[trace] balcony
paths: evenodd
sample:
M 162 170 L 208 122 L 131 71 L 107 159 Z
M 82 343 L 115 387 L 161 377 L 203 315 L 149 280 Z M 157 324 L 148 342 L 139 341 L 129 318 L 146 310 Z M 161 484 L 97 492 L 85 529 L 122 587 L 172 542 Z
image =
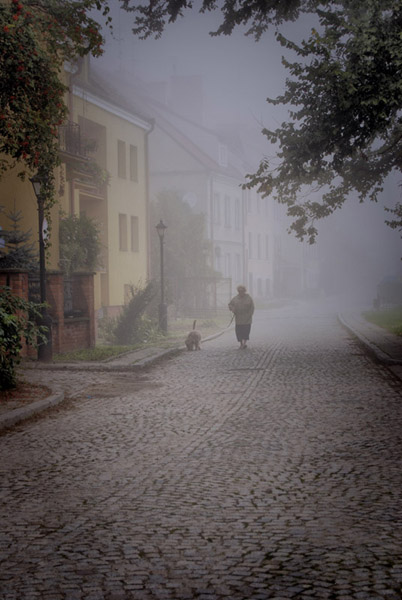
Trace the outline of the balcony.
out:
M 84 144 L 82 138 L 81 139 L 80 125 L 69 120 L 66 124 L 59 127 L 59 144 L 61 157 L 65 159 L 69 157 L 77 159 L 86 160 L 88 159 L 88 148 L 87 144 Z

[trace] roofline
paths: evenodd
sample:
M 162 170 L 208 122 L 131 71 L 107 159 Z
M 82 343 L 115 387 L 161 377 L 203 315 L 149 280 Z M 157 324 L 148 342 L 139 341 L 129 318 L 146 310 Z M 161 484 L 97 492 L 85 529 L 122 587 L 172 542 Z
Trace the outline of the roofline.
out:
M 72 90 L 74 95 L 91 103 L 96 106 L 145 130 L 149 132 L 153 129 L 153 123 L 147 121 L 123 109 L 118 106 L 107 101 L 79 86 L 73 85 Z

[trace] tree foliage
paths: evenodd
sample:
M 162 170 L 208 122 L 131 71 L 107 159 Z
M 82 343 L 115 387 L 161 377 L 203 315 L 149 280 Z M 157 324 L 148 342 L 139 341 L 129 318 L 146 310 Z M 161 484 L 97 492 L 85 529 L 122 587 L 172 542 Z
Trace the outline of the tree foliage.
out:
M 281 203 L 286 204 L 294 222 L 291 227 L 299 238 L 313 242 L 317 233 L 315 222 L 341 207 L 349 194 L 357 193 L 360 200 L 376 200 L 384 180 L 392 170 L 401 171 L 402 141 L 402 46 L 401 42 L 402 20 L 402 4 L 399 0 L 291 0 L 278 2 L 274 0 L 227 0 L 221 4 L 214 0 L 203 0 L 199 12 L 221 9 L 222 23 L 212 35 L 230 34 L 237 25 L 246 26 L 246 33 L 258 39 L 273 25 L 278 42 L 298 56 L 298 62 L 282 61 L 290 73 L 284 95 L 268 101 L 273 105 L 290 106 L 290 119 L 274 131 L 267 129 L 263 131 L 268 140 L 279 148 L 275 160 L 263 158 L 256 173 L 249 175 L 246 187 L 255 187 L 264 195 L 272 195 Z M 140 3 L 123 0 L 121 5 L 134 14 L 134 32 L 144 39 L 152 34 L 159 37 L 167 23 L 175 21 L 194 5 L 186 0 L 154 0 Z M 285 21 L 294 20 L 302 13 L 314 14 L 318 24 L 300 44 L 286 38 L 279 27 Z
M 94 271 L 99 265 L 101 250 L 99 227 L 95 221 L 84 214 L 79 216 L 73 215 L 62 215 L 59 224 L 59 242 L 60 264 L 61 267 L 68 275 L 78 270 Z
M 22 218 L 22 212 L 14 210 L 7 211 L 6 215 L 11 223 L 10 229 L 0 229 L 0 268 L 8 269 L 11 268 L 32 270 L 38 270 L 39 266 L 39 262 L 38 255 L 35 249 L 35 245 L 32 241 L 31 230 L 25 231 L 21 231 L 19 224 Z M 0 214 L 4 209 L 0 205 Z
M 182 200 L 176 191 L 165 191 L 160 193 L 155 203 L 151 204 L 151 230 L 153 230 L 152 223 L 157 224 L 161 218 L 168 227 L 165 235 L 164 254 L 165 268 L 167 283 L 187 277 L 199 278 L 216 275 L 214 271 L 209 265 L 208 261 L 210 250 L 210 242 L 206 239 L 205 222 L 205 216 L 201 214 L 195 214 L 187 203 Z M 159 274 L 160 256 L 160 244 L 158 236 L 154 228 L 154 235 L 151 234 L 151 271 L 155 274 Z
M 277 25 L 290 20 L 295 20 L 304 6 L 311 3 L 307 0 L 260 0 L 226 0 L 223 4 L 215 0 L 204 0 L 198 4 L 200 14 L 220 8 L 223 17 L 222 22 L 216 31 L 210 33 L 213 35 L 230 35 L 236 26 L 242 25 L 248 27 L 247 34 L 252 35 L 258 40 L 267 29 L 269 25 Z M 134 25 L 133 32 L 141 38 L 145 39 L 153 35 L 157 38 L 161 36 L 167 24 L 172 23 L 184 15 L 185 9 L 193 9 L 193 2 L 186 0 L 150 0 L 146 2 L 139 2 L 135 0 L 121 0 L 122 7 L 127 11 L 134 14 Z
M 37 325 L 36 321 L 41 319 L 41 309 L 43 305 L 37 304 L 27 301 L 13 294 L 9 287 L 1 286 L 0 289 L 0 390 L 5 390 L 15 387 L 17 379 L 16 372 L 17 365 L 20 361 L 20 355 L 22 348 L 22 339 L 32 346 L 37 347 L 38 343 L 46 343 L 46 327 Z
M 2 156 L 0 162 L 0 173 L 18 164 L 22 176 L 27 172 L 40 174 L 43 179 L 42 193 L 46 206 L 52 205 L 54 190 L 54 169 L 59 163 L 58 128 L 66 118 L 67 110 L 63 98 L 67 89 L 60 79 L 64 62 L 92 52 L 95 57 L 101 53 L 102 38 L 100 25 L 87 14 L 93 7 L 102 10 L 107 16 L 108 9 L 106 0 L 78 0 L 70 3 L 60 0 L 13 0 L 0 3 L 0 152 Z
M 270 142 L 279 144 L 278 165 L 266 160 L 262 161 L 256 174 L 249 176 L 249 186 L 256 186 L 263 195 L 273 194 L 276 199 L 288 206 L 288 213 L 294 220 L 291 227 L 302 240 L 306 235 L 312 243 L 317 233 L 315 221 L 328 215 L 341 206 L 351 193 L 357 193 L 360 201 L 367 199 L 376 201 L 384 180 L 394 170 L 400 170 L 402 151 L 402 124 L 400 111 L 402 106 L 402 46 L 401 42 L 402 6 L 399 0 L 368 0 L 336 4 L 324 11 L 317 10 L 320 22 L 320 32 L 313 29 L 310 38 L 298 46 L 279 36 L 283 45 L 296 51 L 303 62 L 285 63 L 293 78 L 287 80 L 287 89 L 283 96 L 269 101 L 273 104 L 292 105 L 291 119 L 274 131 L 263 130 Z

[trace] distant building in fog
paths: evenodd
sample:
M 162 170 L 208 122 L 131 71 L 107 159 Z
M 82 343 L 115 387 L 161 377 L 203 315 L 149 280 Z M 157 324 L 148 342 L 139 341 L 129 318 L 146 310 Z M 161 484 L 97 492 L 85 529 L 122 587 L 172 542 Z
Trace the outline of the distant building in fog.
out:
M 118 73 L 108 78 L 108 85 L 112 84 L 121 96 L 154 124 L 152 133 L 149 137 L 149 188 L 151 201 L 164 191 L 176 192 L 194 211 L 205 215 L 211 250 L 210 263 L 222 277 L 231 281 L 231 292 L 240 283 L 244 283 L 256 299 L 263 302 L 274 297 L 297 296 L 317 287 L 318 278 L 317 263 L 300 243 L 287 234 L 284 208 L 269 198 L 263 198 L 254 190 L 242 190 L 246 172 L 253 172 L 248 153 L 244 146 L 240 126 L 212 128 L 204 127 L 202 112 L 202 87 L 199 78 L 173 76 L 169 82 L 148 85 L 136 80 L 128 80 Z

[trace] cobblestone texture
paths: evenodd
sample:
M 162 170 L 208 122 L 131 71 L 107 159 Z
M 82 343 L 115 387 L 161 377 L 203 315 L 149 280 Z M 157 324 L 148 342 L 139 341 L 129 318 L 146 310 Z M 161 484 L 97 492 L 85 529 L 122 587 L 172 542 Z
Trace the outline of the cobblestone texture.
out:
M 187 352 L 158 365 L 144 374 L 31 372 L 32 381 L 61 386 L 71 398 L 63 405 L 0 436 L 1 474 L 0 598 L 6 600 L 40 599 L 59 600 L 192 600 L 290 600 L 400 600 L 402 596 L 402 409 L 400 385 L 385 368 L 372 362 L 330 313 L 284 309 L 257 313 L 248 350 L 238 351 L 233 331 L 204 345 L 201 352 Z

